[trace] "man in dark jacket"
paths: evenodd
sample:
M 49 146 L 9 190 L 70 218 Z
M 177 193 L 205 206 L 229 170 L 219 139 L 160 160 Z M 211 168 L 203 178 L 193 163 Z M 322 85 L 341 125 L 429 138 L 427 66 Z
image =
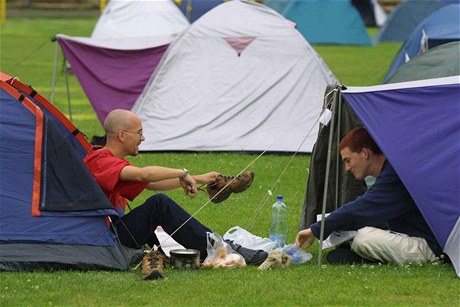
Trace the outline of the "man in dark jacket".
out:
M 364 128 L 355 128 L 348 133 L 339 144 L 339 150 L 347 172 L 352 173 L 356 179 L 361 180 L 368 176 L 376 177 L 375 182 L 366 193 L 351 202 L 340 207 L 325 218 L 324 237 L 328 237 L 335 230 L 358 230 L 352 242 L 350 249 L 364 259 L 386 263 L 399 263 L 433 261 L 442 254 L 442 250 L 415 203 L 388 160 Z M 296 237 L 296 244 L 303 248 L 308 248 L 320 234 L 321 221 L 313 224 L 307 229 L 301 230 Z

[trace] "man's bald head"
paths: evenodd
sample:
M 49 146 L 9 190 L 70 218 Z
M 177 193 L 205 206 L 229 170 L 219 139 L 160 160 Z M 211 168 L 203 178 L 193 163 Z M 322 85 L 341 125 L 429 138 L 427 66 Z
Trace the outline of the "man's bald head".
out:
M 126 110 L 119 109 L 115 109 L 108 114 L 104 122 L 104 129 L 107 135 L 114 135 L 119 131 L 125 129 L 130 129 L 134 126 L 140 122 L 140 118 L 134 113 L 130 111 Z

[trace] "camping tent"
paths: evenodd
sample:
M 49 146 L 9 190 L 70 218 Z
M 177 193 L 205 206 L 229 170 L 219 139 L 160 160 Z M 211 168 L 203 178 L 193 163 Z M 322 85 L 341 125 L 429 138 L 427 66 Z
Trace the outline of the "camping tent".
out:
M 287 19 L 295 23 L 298 30 L 310 44 L 336 44 L 359 45 L 371 45 L 371 41 L 359 12 L 350 0 L 311 0 L 307 1 L 297 0 L 269 0 L 265 4 L 278 12 Z
M 172 0 L 148 0 L 140 1 L 110 0 L 96 24 L 90 37 L 97 39 L 106 39 L 136 37 L 163 36 L 181 32 L 188 27 L 189 23 L 185 17 Z
M 330 107 L 334 114 L 329 128 L 334 134 L 328 140 L 327 150 L 332 149 L 348 130 L 343 129 L 340 119 L 348 115 L 341 112 L 346 104 L 368 130 L 393 166 L 413 198 L 440 245 L 450 258 L 459 277 L 460 276 L 460 123 L 458 119 L 460 115 L 459 101 L 460 97 L 460 76 L 390 84 L 371 87 L 342 89 L 337 87 Z M 317 194 L 332 195 L 332 201 L 336 201 L 346 189 L 340 176 L 328 175 L 335 173 L 332 169 L 334 156 L 337 162 L 338 152 L 334 149 L 334 153 L 319 160 L 326 163 L 324 169 L 333 171 L 323 173 L 324 184 L 323 188 L 334 191 L 318 191 Z M 320 209 L 314 202 L 317 198 L 304 205 L 300 228 L 308 227 L 314 213 L 327 212 L 326 199 L 322 199 Z M 314 176 L 310 167 L 310 178 Z M 423 132 L 423 137 L 413 137 L 418 136 Z M 342 168 L 338 163 L 336 168 Z M 446 149 L 439 152 L 439 148 Z
M 151 75 L 155 69 L 173 38 L 172 36 L 150 37 L 141 40 L 128 38 L 110 39 L 97 39 L 81 37 L 74 37 L 58 34 L 56 38 L 66 59 L 70 64 L 73 72 L 79 81 L 99 120 L 102 124 L 110 111 L 117 108 L 129 110 L 142 92 Z
M 0 72 L 0 200 L 0 270 L 69 269 L 86 269 L 127 270 L 129 265 L 127 250 L 119 245 L 106 220 L 108 216 L 116 215 L 116 212 L 83 163 L 81 158 L 92 148 L 80 131 L 46 99 L 30 87 L 11 77 Z
M 176 4 L 177 4 L 184 15 L 186 16 L 190 23 L 192 23 L 198 19 L 203 15 L 217 6 L 223 3 L 225 0 L 175 0 Z
M 456 41 L 441 45 L 431 49 L 426 52 L 403 64 L 398 69 L 385 83 L 395 83 L 405 81 L 428 79 L 460 75 L 460 41 Z
M 242 1 L 230 1 L 219 5 L 196 21 L 171 44 L 132 110 L 141 117 L 146 139 L 139 148 L 144 151 L 240 151 L 309 152 L 316 137 L 316 124 L 321 111 L 322 97 L 327 84 L 334 83 L 336 79 L 315 51 L 293 27 L 290 22 L 268 7 L 258 3 Z
M 400 2 L 388 17 L 385 23 L 378 33 L 375 39 L 378 42 L 403 42 L 410 34 L 420 22 L 430 15 L 430 14 L 444 5 L 446 1 L 440 0 L 406 0 L 401 2 Z
M 339 140 L 352 128 L 363 124 L 347 104 L 342 104 L 339 119 L 337 113 L 334 116 L 335 121 L 339 123 L 339 127 L 332 131 L 332 139 L 338 141 L 332 143 L 332 151 L 337 154 L 331 156 L 330 173 L 335 173 L 338 178 L 331 178 L 328 191 L 326 196 L 327 212 L 333 211 L 341 204 L 349 202 L 366 191 L 367 187 L 366 181 L 357 181 L 339 165 L 340 160 L 337 145 Z M 425 53 L 402 65 L 387 83 L 392 83 L 421 80 L 460 75 L 460 42 L 457 41 L 442 45 L 429 50 Z M 317 214 L 321 211 L 321 205 L 323 201 L 324 180 L 326 169 L 326 157 L 328 150 L 328 143 L 330 134 L 330 126 L 322 125 L 312 153 L 308 182 L 306 189 L 300 228 L 305 228 L 315 222 Z M 325 96 L 324 106 L 330 109 L 334 96 L 329 94 Z M 334 85 L 325 90 L 328 94 L 333 92 Z
M 442 7 L 434 12 L 419 24 L 405 41 L 395 57 L 384 79 L 385 81 L 389 79 L 402 64 L 409 61 L 416 56 L 433 47 L 453 41 L 460 40 L 460 3 L 455 4 L 449 4 Z
M 387 17 L 385 12 L 378 2 L 377 0 L 352 0 L 352 4 L 357 8 L 366 27 L 373 27 L 378 26 L 380 27 L 384 25 Z
M 72 67 L 72 71 L 78 79 L 101 123 L 103 123 L 108 113 L 112 110 L 118 108 L 129 110 L 141 93 L 146 83 L 160 61 L 169 44 L 175 37 L 190 25 L 185 17 L 171 0 L 131 1 L 111 0 L 97 23 L 90 38 L 86 37 L 72 37 L 60 34 L 55 36 L 65 57 Z

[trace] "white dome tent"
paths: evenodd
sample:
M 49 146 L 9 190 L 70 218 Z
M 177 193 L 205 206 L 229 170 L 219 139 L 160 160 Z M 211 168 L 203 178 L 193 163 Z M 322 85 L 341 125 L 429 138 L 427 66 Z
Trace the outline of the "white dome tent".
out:
M 172 42 L 132 110 L 142 118 L 146 140 L 141 144 L 141 151 L 229 151 L 260 152 L 266 150 L 273 152 L 310 152 L 317 137 L 318 125 L 317 121 L 321 112 L 324 93 L 327 85 L 336 82 L 335 77 L 315 51 L 289 21 L 268 7 L 257 3 L 242 1 L 230 1 L 216 7 L 204 15 Z

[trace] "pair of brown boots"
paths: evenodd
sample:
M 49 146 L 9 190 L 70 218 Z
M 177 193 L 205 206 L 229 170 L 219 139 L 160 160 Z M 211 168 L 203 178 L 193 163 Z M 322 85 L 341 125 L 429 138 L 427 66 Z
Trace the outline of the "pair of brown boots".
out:
M 206 189 L 207 194 L 213 203 L 219 203 L 225 200 L 233 193 L 240 193 L 244 191 L 251 186 L 254 178 L 254 172 L 250 171 L 246 171 L 237 176 L 230 176 L 218 175 L 216 179 L 213 183 L 207 184 Z

